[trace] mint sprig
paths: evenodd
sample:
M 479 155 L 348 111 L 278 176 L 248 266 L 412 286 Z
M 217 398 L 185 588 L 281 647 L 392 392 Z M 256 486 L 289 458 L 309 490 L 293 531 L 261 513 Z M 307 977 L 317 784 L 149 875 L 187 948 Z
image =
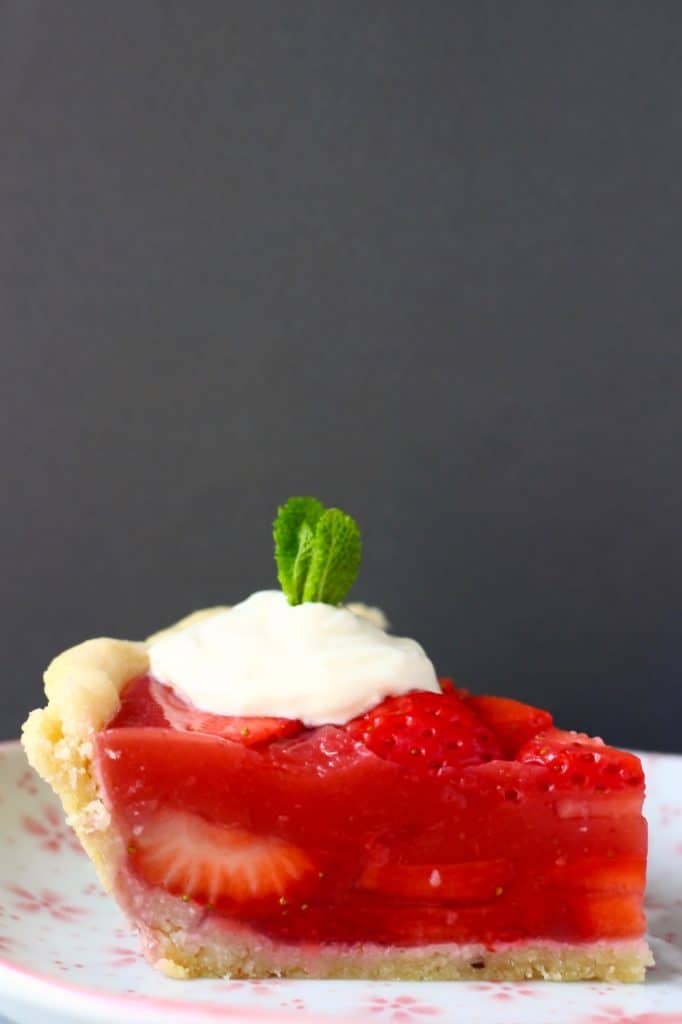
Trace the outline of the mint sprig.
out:
M 361 539 L 359 529 L 354 519 L 337 508 L 326 509 L 319 501 L 310 497 L 292 497 L 280 508 L 273 529 L 279 582 L 290 604 L 295 605 L 305 602 L 320 602 L 337 605 L 343 600 L 357 576 L 361 559 Z
M 312 497 L 292 497 L 279 510 L 273 528 L 275 551 L 279 582 L 290 603 L 297 604 L 302 602 L 304 586 L 312 556 L 315 531 L 318 522 L 325 510 L 323 505 Z

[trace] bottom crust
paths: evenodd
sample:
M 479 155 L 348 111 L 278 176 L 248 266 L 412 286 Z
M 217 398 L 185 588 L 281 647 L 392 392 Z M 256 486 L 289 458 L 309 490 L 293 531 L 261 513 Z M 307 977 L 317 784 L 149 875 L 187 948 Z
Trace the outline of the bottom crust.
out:
M 145 954 L 155 967 L 170 977 L 288 978 L 392 980 L 577 981 L 642 982 L 647 968 L 654 962 L 645 941 L 602 942 L 579 945 L 565 945 L 546 942 L 506 945 L 489 949 L 481 945 L 441 944 L 418 948 L 385 947 L 368 944 L 349 945 L 331 944 L 313 948 L 276 945 L 257 938 L 250 942 L 239 936 L 225 936 L 210 946 L 198 945 L 191 934 L 175 931 L 165 934 L 144 927 L 142 931 Z
M 446 943 L 412 947 L 387 946 L 371 943 L 345 944 L 337 943 L 293 944 L 270 939 L 237 922 L 229 922 L 168 894 L 152 893 L 129 876 L 119 878 L 117 895 L 140 931 L 144 955 L 153 966 L 174 978 L 212 977 L 249 978 L 366 979 L 394 980 L 579 981 L 641 982 L 654 959 L 645 940 L 604 940 L 582 944 L 567 944 L 542 939 L 494 945 Z

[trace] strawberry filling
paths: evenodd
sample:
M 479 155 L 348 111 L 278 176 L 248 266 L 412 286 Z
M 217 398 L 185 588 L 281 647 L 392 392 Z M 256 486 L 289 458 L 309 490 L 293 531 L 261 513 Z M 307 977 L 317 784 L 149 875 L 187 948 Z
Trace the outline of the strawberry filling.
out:
M 119 713 L 97 737 L 98 773 L 126 850 L 123 874 L 203 906 L 217 919 L 236 919 L 275 939 L 416 945 L 431 942 L 495 943 L 529 939 L 581 942 L 642 936 L 647 835 L 641 812 L 644 782 L 639 759 L 584 736 L 555 729 L 547 712 L 504 698 L 472 697 L 446 684 L 442 694 L 420 692 L 389 699 L 345 726 L 310 729 L 291 719 L 214 716 L 188 706 L 171 690 L 147 676 L 130 682 L 123 692 Z

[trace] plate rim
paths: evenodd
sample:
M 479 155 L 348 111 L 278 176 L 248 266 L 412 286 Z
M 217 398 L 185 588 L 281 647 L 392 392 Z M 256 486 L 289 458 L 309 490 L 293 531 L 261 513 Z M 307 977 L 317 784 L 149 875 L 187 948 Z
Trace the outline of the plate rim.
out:
M 59 993 L 59 1012 L 77 1011 L 82 1014 L 92 1010 L 117 1009 L 122 1016 L 128 1010 L 136 1010 L 135 1022 L 141 1024 L 154 1024 L 158 1021 L 177 1020 L 179 1015 L 191 1014 L 195 1024 L 202 1024 L 218 1020 L 241 1022 L 251 1021 L 255 1024 L 290 1024 L 297 1020 L 304 1024 L 339 1024 L 339 1017 L 297 1014 L 246 1005 L 223 1004 L 188 1001 L 177 1001 L 160 997 L 126 994 L 117 995 L 105 993 L 98 989 L 54 979 L 0 958 L 0 992 L 28 1007 L 40 1008 L 53 1005 L 55 993 Z M 359 1024 L 369 1024 L 368 1018 L 356 1018 Z

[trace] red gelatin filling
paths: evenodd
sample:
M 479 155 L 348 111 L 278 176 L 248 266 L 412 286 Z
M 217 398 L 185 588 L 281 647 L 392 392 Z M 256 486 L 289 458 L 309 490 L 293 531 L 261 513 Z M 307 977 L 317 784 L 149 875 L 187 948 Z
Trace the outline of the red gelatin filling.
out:
M 127 846 L 126 867 L 138 880 L 206 906 L 214 915 L 235 918 L 276 939 L 421 945 L 430 942 L 494 943 L 530 939 L 578 942 L 641 937 L 645 924 L 642 910 L 647 844 L 646 824 L 641 815 L 644 781 L 639 759 L 583 736 L 554 729 L 548 713 L 504 698 L 471 697 L 446 685 L 444 695 L 423 694 L 391 699 L 344 727 L 304 728 L 300 722 L 273 718 L 252 719 L 210 715 L 186 705 L 168 688 L 145 676 L 127 684 L 118 714 L 97 737 L 98 770 L 110 808 Z

